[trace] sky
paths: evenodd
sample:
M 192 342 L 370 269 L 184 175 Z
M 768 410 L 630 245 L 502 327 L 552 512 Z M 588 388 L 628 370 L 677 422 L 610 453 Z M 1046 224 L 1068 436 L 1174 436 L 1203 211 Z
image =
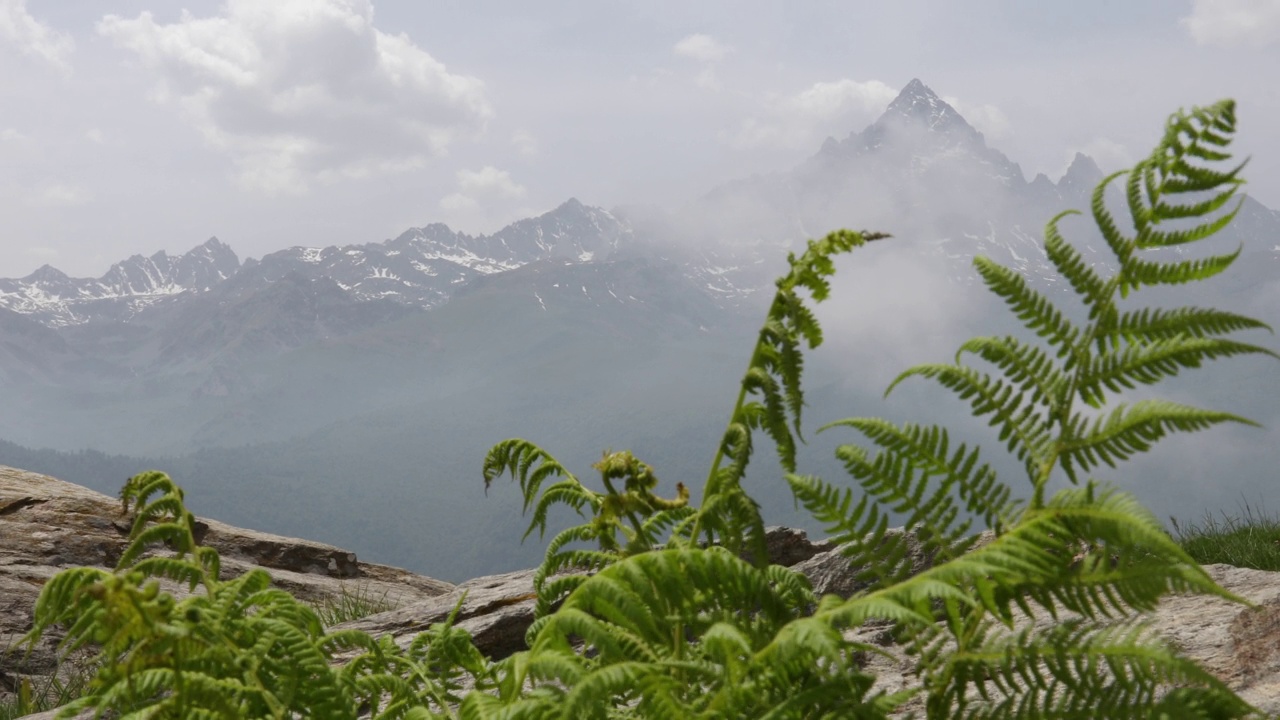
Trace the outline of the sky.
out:
M 247 258 L 295 245 L 315 246 L 380 241 L 434 221 L 477 234 L 552 208 L 570 197 L 605 208 L 637 204 L 676 208 L 729 179 L 792 168 L 817 150 L 825 136 L 844 137 L 870 124 L 911 78 L 920 78 L 1032 177 L 1040 171 L 1057 180 L 1077 151 L 1091 155 L 1107 170 L 1137 161 L 1153 145 L 1170 111 L 1233 96 L 1239 103 L 1238 153 L 1251 156 L 1248 192 L 1270 208 L 1280 208 L 1280 0 L 1078 0 L 1029 3 L 1007 0 L 864 2 L 731 0 L 527 3 L 516 0 L 294 0 L 161 3 L 154 0 L 0 0 L 0 277 L 21 277 L 48 263 L 74 276 L 98 276 L 127 255 L 186 251 L 215 235 Z

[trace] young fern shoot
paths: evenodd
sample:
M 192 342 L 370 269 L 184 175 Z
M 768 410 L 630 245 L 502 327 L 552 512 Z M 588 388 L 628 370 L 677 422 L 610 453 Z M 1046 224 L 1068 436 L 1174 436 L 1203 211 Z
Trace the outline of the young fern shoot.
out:
M 753 352 L 728 424 L 709 471 L 700 508 L 689 507 L 689 489 L 677 482 L 675 499 L 664 499 L 653 494 L 657 481 L 651 468 L 627 452 L 607 453 L 596 466 L 606 492 L 590 490 L 543 449 L 525 439 L 509 439 L 495 445 L 486 456 L 482 469 L 486 490 L 495 478 L 509 472 L 521 487 L 525 514 L 534 508 L 525 538 L 535 530 L 545 533 L 548 511 L 556 504 L 568 506 L 589 521 L 560 532 L 550 542 L 544 559 L 535 576 L 539 617 L 585 580 L 582 572 L 598 570 L 618 560 L 659 547 L 665 538 L 671 546 L 691 544 L 701 539 L 750 556 L 759 566 L 767 565 L 763 519 L 756 504 L 740 486 L 753 450 L 752 431 L 762 429 L 775 441 L 783 468 L 793 470 L 804 400 L 801 385 L 803 365 L 802 344 L 815 349 L 822 341 L 821 328 L 797 291 L 806 288 L 816 303 L 828 297 L 835 256 L 889 235 L 841 230 L 810 242 L 802 255 L 789 254 L 789 272 L 777 280 L 777 290 Z M 595 543 L 599 549 L 567 548 L 573 542 Z M 554 477 L 560 479 L 543 489 L 544 483 Z M 613 482 L 623 480 L 621 489 Z

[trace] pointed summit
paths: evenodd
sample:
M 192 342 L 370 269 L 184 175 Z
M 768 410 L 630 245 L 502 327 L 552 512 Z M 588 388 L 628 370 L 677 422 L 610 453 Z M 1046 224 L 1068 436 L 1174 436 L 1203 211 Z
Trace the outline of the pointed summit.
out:
M 570 212 L 577 213 L 584 212 L 586 208 L 575 196 L 570 198 L 552 210 L 551 213 L 559 213 Z
M 979 135 L 952 106 L 945 102 L 919 79 L 912 79 L 890 104 L 875 124 L 883 126 L 887 125 L 923 127 L 931 131 L 948 133 L 957 132 L 967 135 Z
M 927 98 L 937 98 L 936 94 L 921 81 L 917 78 L 913 78 L 903 89 L 898 97 L 909 96 Z
M 1103 172 L 1092 158 L 1082 153 L 1077 152 L 1068 168 L 1057 184 L 1057 189 L 1062 196 L 1073 200 L 1088 197 L 1094 187 L 1104 176 Z
M 69 277 L 61 271 L 46 263 L 21 280 L 30 283 L 59 283 L 69 280 Z

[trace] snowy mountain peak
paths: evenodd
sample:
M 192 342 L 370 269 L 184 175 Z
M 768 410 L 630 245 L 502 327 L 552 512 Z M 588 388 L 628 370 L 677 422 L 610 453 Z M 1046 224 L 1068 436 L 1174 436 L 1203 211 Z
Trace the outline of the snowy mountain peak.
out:
M 245 262 L 235 286 L 246 291 L 281 281 L 292 273 L 313 280 L 329 278 L 351 299 L 360 302 L 378 299 L 413 308 L 430 308 L 446 302 L 458 288 L 479 277 L 505 272 L 542 260 L 558 260 L 577 264 L 611 259 L 620 244 L 633 235 L 629 226 L 601 208 L 589 207 L 573 197 L 552 210 L 535 217 L 519 220 L 489 235 L 471 235 L 455 231 L 440 222 L 410 229 L 389 241 L 319 248 L 298 246 L 268 254 L 258 262 Z
M 69 280 L 69 277 L 64 273 L 48 264 L 44 264 L 20 281 L 32 284 L 54 284 L 63 282 Z
M 169 256 L 163 249 L 148 257 L 138 254 L 116 263 L 100 278 L 72 278 L 48 264 L 22 279 L 0 279 L 0 308 L 31 315 L 39 321 L 51 326 L 77 325 L 103 318 L 118 320 L 128 319 L 142 309 L 163 298 L 186 292 L 205 292 L 240 270 L 240 261 L 230 247 L 215 238 L 211 239 L 181 256 Z
M 980 136 L 951 105 L 947 103 L 918 79 L 913 79 L 889 105 L 875 124 L 882 126 L 903 126 L 922 127 L 934 132 L 959 133 L 970 136 Z
M 1080 152 L 1076 152 L 1072 161 L 1061 179 L 1060 183 L 1072 180 L 1085 180 L 1091 183 L 1095 183 L 1105 175 L 1098 165 L 1091 157 Z
M 1076 199 L 1086 197 L 1097 183 L 1104 177 L 1104 173 L 1092 158 L 1082 153 L 1077 152 L 1068 168 L 1056 185 L 1060 194 L 1064 198 Z

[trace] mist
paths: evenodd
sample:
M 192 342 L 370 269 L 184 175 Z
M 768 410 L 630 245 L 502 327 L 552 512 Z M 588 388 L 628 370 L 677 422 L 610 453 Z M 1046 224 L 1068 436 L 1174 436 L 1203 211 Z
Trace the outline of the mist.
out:
M 655 468 L 665 495 L 680 481 L 699 493 L 787 253 L 839 226 L 892 234 L 838 259 L 831 296 L 816 308 L 826 342 L 807 356 L 801 471 L 850 484 L 833 453 L 838 444 L 861 440 L 848 428 L 817 429 L 840 418 L 866 416 L 949 427 L 954 443 L 976 444 L 1017 495 L 1027 492 L 1020 464 L 1004 455 L 993 430 L 943 387 L 914 377 L 884 396 L 890 383 L 912 364 L 954 362 L 956 349 L 970 336 L 1028 334 L 979 280 L 971 259 L 981 254 L 1014 268 L 1077 320 L 1084 315 L 1039 249 L 1041 228 L 1060 209 L 1084 207 L 1103 170 L 1090 157 L 1078 156 L 1056 177 L 1030 177 L 947 101 L 914 80 L 858 130 L 802 150 L 767 172 L 710 184 L 670 207 L 637 201 L 611 210 L 572 200 L 481 235 L 431 223 L 397 228 L 381 243 L 361 234 L 332 245 L 309 242 L 243 259 L 219 239 L 168 256 L 131 253 L 100 280 L 72 278 L 52 270 L 0 283 L 0 383 L 8 401 L 0 411 L 0 460 L 115 493 L 127 472 L 166 469 L 184 486 L 194 512 L 234 524 L 333 543 L 361 555 L 451 581 L 529 566 L 542 555 L 541 540 L 524 541 L 518 489 L 502 478 L 485 492 L 479 469 L 486 451 L 500 440 L 521 436 L 540 445 L 589 482 L 602 451 L 629 449 Z M 1279 452 L 1276 363 L 1256 358 L 1218 363 L 1116 401 L 1155 395 L 1230 410 L 1263 423 L 1167 439 L 1139 460 L 1092 475 L 1136 494 L 1162 519 L 1266 506 Z M 1274 246 L 1280 215 L 1255 202 L 1218 244 L 1247 249 L 1236 269 L 1220 279 L 1152 297 L 1152 302 L 1219 306 L 1269 319 L 1280 297 Z M 794 504 L 767 442 L 761 441 L 746 482 L 770 521 L 823 531 Z M 1069 218 L 1062 230 L 1097 268 L 1107 268 L 1107 252 L 1087 218 Z M 512 197 L 521 196 L 511 177 L 496 169 L 465 176 L 456 206 L 490 179 Z M 288 182 L 317 183 L 318 156 L 289 168 Z M 478 99 L 457 109 L 464 124 L 485 114 Z M 355 148 L 383 154 L 398 135 Z M 135 22 L 112 32 L 160 32 Z M 574 520 L 559 514 L 551 531 Z M 1270 334 L 1253 340 L 1274 348 Z

